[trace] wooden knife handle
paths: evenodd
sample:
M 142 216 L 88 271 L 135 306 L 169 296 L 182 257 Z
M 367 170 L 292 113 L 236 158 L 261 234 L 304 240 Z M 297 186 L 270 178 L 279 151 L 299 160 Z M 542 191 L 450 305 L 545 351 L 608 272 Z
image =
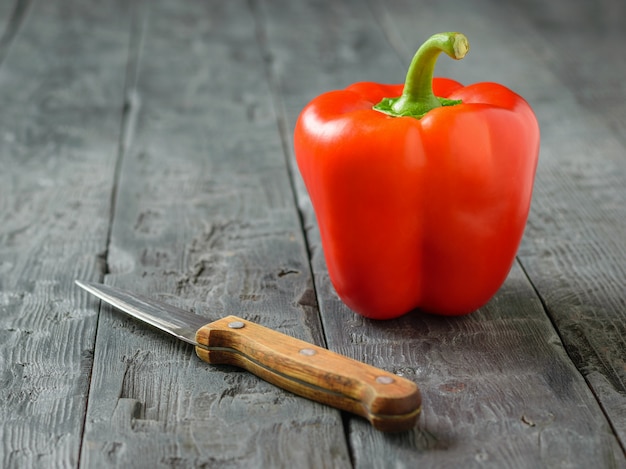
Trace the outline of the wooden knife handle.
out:
M 421 410 L 421 396 L 418 386 L 411 381 L 388 372 L 234 316 L 229 316 L 200 328 L 196 334 L 197 343 L 196 352 L 201 359 L 213 364 L 226 364 L 238 366 L 277 386 L 309 399 L 359 415 L 369 420 L 376 429 L 387 432 L 410 430 L 414 426 Z

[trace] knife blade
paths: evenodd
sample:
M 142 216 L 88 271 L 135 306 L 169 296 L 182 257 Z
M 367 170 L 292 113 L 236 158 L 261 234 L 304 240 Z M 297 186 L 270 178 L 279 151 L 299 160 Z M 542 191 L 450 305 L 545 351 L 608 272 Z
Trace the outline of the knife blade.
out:
M 378 430 L 386 432 L 404 431 L 413 428 L 421 411 L 421 395 L 418 386 L 410 380 L 339 354 L 232 315 L 207 324 L 206 318 L 166 303 L 110 286 L 76 280 L 77 285 L 105 302 L 133 317 L 195 346 L 197 356 L 208 363 L 233 365 L 242 368 L 279 387 L 306 398 L 364 417 Z

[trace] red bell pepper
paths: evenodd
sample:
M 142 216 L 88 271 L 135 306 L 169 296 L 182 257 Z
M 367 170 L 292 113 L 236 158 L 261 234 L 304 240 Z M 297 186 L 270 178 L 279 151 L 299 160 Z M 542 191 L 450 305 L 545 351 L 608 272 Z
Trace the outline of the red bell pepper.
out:
M 458 60 L 470 49 L 466 37 L 458 33 L 441 33 L 430 38 L 417 52 L 409 68 L 404 86 L 363 82 L 316 97 L 302 112 L 295 127 L 294 144 L 297 162 L 315 211 L 330 278 L 340 298 L 353 310 L 369 318 L 390 319 L 414 309 L 445 315 L 468 314 L 486 303 L 503 284 L 514 261 L 528 216 L 539 149 L 539 128 L 534 113 L 523 98 L 498 83 L 478 83 L 465 87 L 450 79 L 432 77 L 436 61 L 441 51 Z

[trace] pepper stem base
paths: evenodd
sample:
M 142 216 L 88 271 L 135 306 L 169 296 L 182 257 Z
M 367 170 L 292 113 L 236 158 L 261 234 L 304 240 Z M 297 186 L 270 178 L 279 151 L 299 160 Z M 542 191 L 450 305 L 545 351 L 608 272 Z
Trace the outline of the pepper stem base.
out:
M 410 107 L 403 107 L 398 113 L 394 107 L 394 105 L 402 99 L 402 96 L 398 97 L 392 98 L 385 98 L 372 107 L 375 110 L 393 117 L 411 117 L 419 119 L 429 112 L 432 108 L 420 109 L 420 106 Z M 434 97 L 438 100 L 441 107 L 446 106 L 454 106 L 462 103 L 462 100 L 453 100 L 441 97 Z

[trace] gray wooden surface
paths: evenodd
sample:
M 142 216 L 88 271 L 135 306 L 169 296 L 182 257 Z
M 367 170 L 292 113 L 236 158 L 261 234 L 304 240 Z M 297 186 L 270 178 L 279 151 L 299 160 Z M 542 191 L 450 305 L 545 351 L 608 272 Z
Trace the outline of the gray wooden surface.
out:
M 626 80 L 626 4 L 620 0 L 469 0 L 465 1 L 355 0 L 144 1 L 0 0 L 0 468 L 50 467 L 308 467 L 312 468 L 507 467 L 626 467 Z M 542 144 L 532 209 L 518 258 L 504 286 L 487 306 L 465 318 L 445 318 L 413 313 L 389 322 L 372 322 L 350 312 L 335 295 L 327 275 L 315 217 L 293 159 L 291 133 L 299 111 L 315 95 L 359 81 L 401 82 L 414 49 L 431 33 L 456 29 L 468 35 L 472 49 L 461 63 L 442 58 L 436 72 L 463 82 L 496 81 L 515 89 L 531 103 L 541 124 Z M 414 431 L 392 435 L 376 432 L 363 420 L 299 398 L 232 367 L 212 367 L 196 359 L 192 348 L 127 319 L 75 288 L 74 278 L 122 286 L 196 311 L 209 319 L 233 313 L 410 378 L 422 387 L 424 412 Z

